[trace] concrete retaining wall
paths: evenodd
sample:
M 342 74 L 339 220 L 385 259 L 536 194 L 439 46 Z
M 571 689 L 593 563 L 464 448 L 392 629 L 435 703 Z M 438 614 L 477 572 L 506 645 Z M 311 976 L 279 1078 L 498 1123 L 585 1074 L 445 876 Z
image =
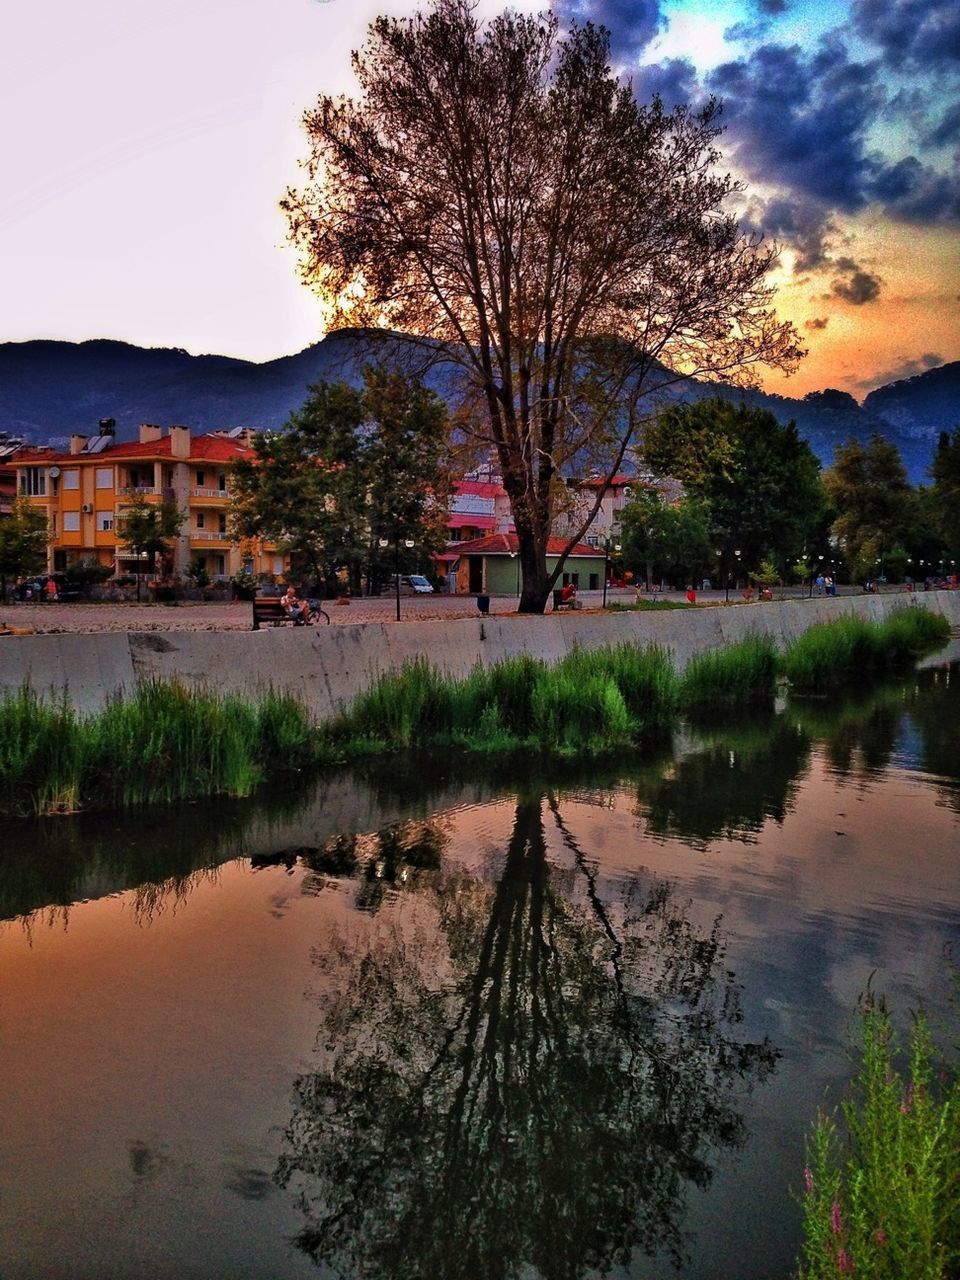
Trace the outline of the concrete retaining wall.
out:
M 297 694 L 321 720 L 347 705 L 381 673 L 398 670 L 406 661 L 421 655 L 452 676 L 464 678 L 477 663 L 490 664 L 523 652 L 555 662 L 576 647 L 595 648 L 621 643 L 657 644 L 669 649 L 679 670 L 698 652 L 736 643 L 752 632 L 772 636 L 781 647 L 815 624 L 848 613 L 881 620 L 898 608 L 921 605 L 946 616 L 954 630 L 960 628 L 960 592 L 857 596 L 645 613 L 551 613 L 542 617 L 495 615 L 484 619 L 272 629 L 257 631 L 65 634 L 0 638 L 0 689 L 17 689 L 27 681 L 43 696 L 65 696 L 84 714 L 101 709 L 109 699 L 133 690 L 137 681 L 154 677 L 179 680 L 190 686 L 252 694 L 270 686 Z

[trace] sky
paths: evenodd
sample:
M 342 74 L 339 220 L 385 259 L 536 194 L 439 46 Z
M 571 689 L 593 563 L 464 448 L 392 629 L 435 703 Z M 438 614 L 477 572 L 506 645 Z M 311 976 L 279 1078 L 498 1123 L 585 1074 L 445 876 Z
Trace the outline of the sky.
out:
M 91 0 L 40 0 L 7 13 L 0 57 L 0 340 L 109 338 L 263 361 L 297 351 L 324 336 L 321 307 L 301 283 L 278 202 L 301 178 L 306 142 L 299 119 L 320 94 L 351 91 L 350 51 L 363 43 L 367 24 L 377 13 L 410 14 L 417 4 L 398 0 Z M 948 0 L 553 0 L 559 18 L 601 22 L 610 29 L 614 61 L 643 98 L 659 91 L 668 106 L 714 94 L 724 103 L 723 162 L 746 185 L 737 209 L 745 225 L 782 245 L 776 308 L 795 323 L 810 353 L 795 376 L 768 375 L 766 389 L 796 396 L 833 386 L 860 398 L 874 387 L 960 358 L 960 4 Z M 515 0 L 514 9 L 536 13 L 547 0 Z M 478 0 L 482 16 L 504 8 L 503 0 Z

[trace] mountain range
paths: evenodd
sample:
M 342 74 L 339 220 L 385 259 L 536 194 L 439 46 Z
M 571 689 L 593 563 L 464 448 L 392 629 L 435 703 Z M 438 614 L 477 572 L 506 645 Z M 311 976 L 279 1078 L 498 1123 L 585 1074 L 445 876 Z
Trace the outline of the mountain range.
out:
M 370 353 L 361 334 L 344 329 L 295 354 L 262 363 L 217 355 L 192 355 L 179 348 L 144 348 L 107 338 L 76 343 L 48 340 L 0 344 L 0 431 L 33 443 L 64 442 L 71 433 L 95 434 L 100 418 L 114 418 L 119 440 L 136 438 L 139 423 L 186 424 L 199 431 L 246 426 L 276 430 L 304 400 L 309 386 L 321 380 L 357 380 Z M 939 432 L 960 426 L 960 361 L 873 390 L 861 404 L 845 392 L 829 389 L 796 399 L 753 391 L 722 390 L 699 383 L 685 384 L 677 396 L 684 401 L 719 394 L 770 410 L 780 422 L 793 421 L 824 465 L 831 464 L 836 446 L 853 437 L 863 442 L 876 432 L 897 445 L 913 483 L 926 482 Z

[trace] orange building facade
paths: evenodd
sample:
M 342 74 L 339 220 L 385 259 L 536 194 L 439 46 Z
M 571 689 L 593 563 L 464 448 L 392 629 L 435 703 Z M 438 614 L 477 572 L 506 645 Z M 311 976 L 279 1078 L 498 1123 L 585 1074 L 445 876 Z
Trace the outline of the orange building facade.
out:
M 186 516 L 166 562 L 157 569 L 164 574 L 183 574 L 190 565 L 200 562 L 212 580 L 225 579 L 241 571 L 283 575 L 288 561 L 271 546 L 260 541 L 231 542 L 228 529 L 230 463 L 251 455 L 246 433 L 212 433 L 193 436 L 189 427 L 141 425 L 138 442 L 116 443 L 110 423 L 96 436 L 72 435 L 69 453 L 46 448 L 22 448 L 11 461 L 17 473 L 17 492 L 47 512 L 50 531 L 48 570 L 64 570 L 73 562 L 92 561 L 113 567 L 118 576 L 147 570 L 121 538 L 124 510 L 140 495 L 150 504 L 173 498 Z

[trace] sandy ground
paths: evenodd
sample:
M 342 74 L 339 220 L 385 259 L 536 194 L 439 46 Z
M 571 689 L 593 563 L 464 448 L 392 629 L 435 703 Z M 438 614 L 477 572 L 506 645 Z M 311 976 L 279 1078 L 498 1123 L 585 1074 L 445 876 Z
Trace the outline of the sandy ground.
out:
M 252 624 L 251 603 L 203 603 L 183 602 L 175 604 L 97 603 L 60 604 L 7 604 L 0 607 L 0 625 L 41 633 L 122 631 L 249 630 Z M 478 617 L 476 598 L 439 595 L 402 597 L 400 603 L 401 621 Z M 324 606 L 331 619 L 331 625 L 377 622 L 396 622 L 396 598 L 375 598 L 354 598 L 345 606 L 329 601 Z M 494 613 L 514 613 L 518 602 L 514 596 L 495 597 L 490 599 L 490 611 Z M 617 598 L 633 603 L 634 591 L 608 592 L 608 603 Z M 585 607 L 602 603 L 600 593 L 582 593 Z
M 124 604 L 102 602 L 63 604 L 7 604 L 0 606 L 0 627 L 39 633 L 228 630 L 250 630 L 252 625 L 252 611 L 249 602 L 226 603 Z M 400 600 L 401 621 L 478 617 L 475 597 L 436 595 L 406 596 Z M 352 598 L 348 604 L 339 605 L 330 600 L 324 605 L 333 625 L 357 623 L 396 623 L 396 602 L 394 597 Z M 490 612 L 500 614 L 516 613 L 516 596 L 494 596 L 490 598 Z M 632 588 L 607 590 L 607 603 L 633 604 L 636 595 Z M 602 607 L 602 592 L 582 591 L 579 598 L 585 609 Z M 698 604 L 716 604 L 724 602 L 723 591 L 698 592 Z M 662 593 L 658 598 L 683 601 L 683 592 Z M 730 604 L 743 604 L 739 593 L 730 592 Z M 795 588 L 787 595 L 798 597 L 799 589 Z M 843 595 L 855 589 L 844 588 Z

